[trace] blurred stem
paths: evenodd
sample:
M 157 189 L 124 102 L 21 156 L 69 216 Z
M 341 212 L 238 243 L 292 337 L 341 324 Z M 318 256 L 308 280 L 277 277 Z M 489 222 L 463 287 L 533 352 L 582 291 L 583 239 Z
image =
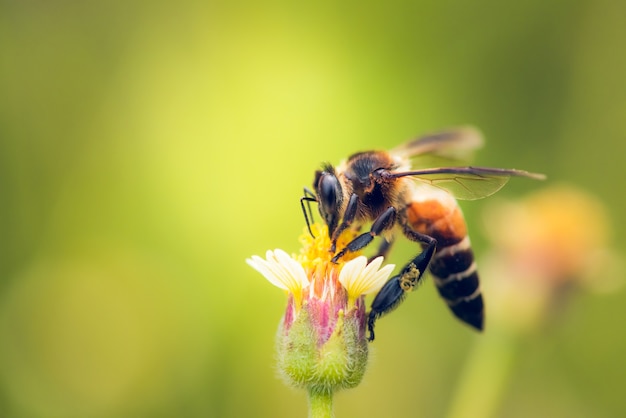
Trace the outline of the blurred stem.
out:
M 333 396 L 332 390 L 326 389 L 322 389 L 314 387 L 310 387 L 308 392 L 309 398 L 309 418 L 334 418 L 333 409 L 333 402 L 332 398 Z
M 486 334 L 479 339 L 466 363 L 458 384 L 456 393 L 453 398 L 447 418 L 472 418 L 476 417 L 489 418 L 495 416 L 504 394 L 513 368 L 517 345 L 516 335 L 509 333 L 502 329 L 494 329 L 492 333 Z

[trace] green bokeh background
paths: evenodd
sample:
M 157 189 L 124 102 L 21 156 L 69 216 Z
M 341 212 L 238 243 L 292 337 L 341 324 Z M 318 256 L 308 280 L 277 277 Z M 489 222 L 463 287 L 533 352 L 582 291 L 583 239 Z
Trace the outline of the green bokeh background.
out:
M 0 417 L 266 417 L 305 416 L 306 395 L 283 386 L 274 369 L 274 334 L 285 303 L 285 296 L 244 263 L 245 258 L 274 247 L 296 252 L 303 225 L 298 199 L 322 160 L 335 163 L 355 150 L 390 147 L 425 131 L 466 123 L 482 128 L 489 144 L 478 156 L 477 164 L 521 168 L 548 174 L 550 182 L 576 184 L 602 199 L 613 219 L 614 246 L 624 251 L 624 158 L 626 146 L 626 3 L 611 0 L 498 2 L 493 0 L 424 2 L 396 1 L 381 3 L 210 2 L 0 1 Z M 604 296 L 577 293 L 559 323 L 520 346 L 512 381 L 504 390 L 499 416 L 618 417 L 625 412 L 626 299 L 623 291 Z M 337 417 L 437 417 L 446 414 L 461 366 L 478 336 L 452 319 L 429 282 L 397 312 L 381 321 L 365 383 L 336 397 Z M 463 203 L 478 254 L 486 248 L 482 215 L 485 201 Z M 515 180 L 500 194 L 512 198 L 544 185 Z M 390 259 L 399 265 L 415 248 L 401 242 Z

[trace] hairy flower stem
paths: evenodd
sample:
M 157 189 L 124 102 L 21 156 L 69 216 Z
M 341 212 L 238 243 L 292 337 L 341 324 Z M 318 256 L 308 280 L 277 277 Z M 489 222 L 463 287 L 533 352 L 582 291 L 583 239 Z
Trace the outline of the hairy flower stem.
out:
M 309 406 L 309 418 L 334 418 L 333 407 L 333 391 L 327 388 L 321 388 L 313 386 L 308 388 Z

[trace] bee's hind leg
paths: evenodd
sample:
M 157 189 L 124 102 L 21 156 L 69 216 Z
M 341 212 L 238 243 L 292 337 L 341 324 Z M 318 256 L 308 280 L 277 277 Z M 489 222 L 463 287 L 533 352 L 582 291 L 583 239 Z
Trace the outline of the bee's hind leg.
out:
M 422 280 L 423 274 L 427 268 L 435 252 L 437 243 L 435 239 L 429 236 L 405 229 L 405 234 L 410 239 L 421 243 L 426 247 L 420 253 L 405 266 L 399 274 L 391 278 L 382 288 L 378 293 L 372 303 L 368 318 L 369 341 L 374 341 L 374 325 L 377 319 L 396 308 L 404 299 L 407 293 L 413 290 Z

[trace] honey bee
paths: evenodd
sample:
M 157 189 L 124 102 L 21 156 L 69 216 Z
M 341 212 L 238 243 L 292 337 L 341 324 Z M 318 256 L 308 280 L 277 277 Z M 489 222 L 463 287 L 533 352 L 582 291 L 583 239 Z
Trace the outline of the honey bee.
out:
M 313 190 L 306 188 L 300 202 L 309 231 L 312 220 L 310 202 L 316 202 L 331 239 L 332 262 L 336 262 L 347 253 L 361 250 L 378 237 L 383 238 L 375 256 L 387 254 L 394 241 L 394 235 L 398 230 L 411 241 L 420 244 L 422 251 L 417 255 L 382 287 L 373 300 L 368 316 L 369 341 L 374 341 L 374 326 L 377 319 L 397 307 L 422 280 L 424 272 L 429 269 L 439 293 L 455 316 L 477 330 L 482 330 L 484 323 L 484 308 L 477 269 L 465 221 L 456 199 L 471 200 L 487 197 L 501 189 L 510 177 L 524 177 L 543 180 L 543 175 L 520 170 L 453 165 L 467 158 L 470 152 L 483 144 L 482 137 L 475 128 L 461 127 L 424 136 L 405 143 L 389 151 L 368 151 L 355 153 L 336 167 L 326 164 L 314 174 Z M 348 228 L 360 230 L 369 224 L 369 230 L 358 235 L 343 248 L 336 249 L 337 238 Z M 440 167 L 442 161 L 449 165 Z

